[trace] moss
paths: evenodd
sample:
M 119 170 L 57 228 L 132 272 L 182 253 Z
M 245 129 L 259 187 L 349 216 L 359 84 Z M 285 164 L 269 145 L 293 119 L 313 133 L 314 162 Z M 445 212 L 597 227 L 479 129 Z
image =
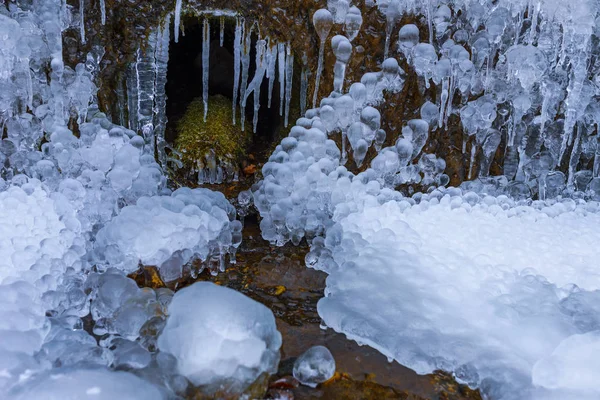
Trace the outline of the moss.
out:
M 234 164 L 239 163 L 245 154 L 245 148 L 251 134 L 248 122 L 242 132 L 240 124 L 233 125 L 232 118 L 232 103 L 230 99 L 220 95 L 209 97 L 209 114 L 206 122 L 204 122 L 204 106 L 201 98 L 197 98 L 190 103 L 185 113 L 177 125 L 176 149 L 181 153 L 183 162 L 186 169 L 195 169 L 206 164 L 206 157 L 214 150 L 216 162 Z

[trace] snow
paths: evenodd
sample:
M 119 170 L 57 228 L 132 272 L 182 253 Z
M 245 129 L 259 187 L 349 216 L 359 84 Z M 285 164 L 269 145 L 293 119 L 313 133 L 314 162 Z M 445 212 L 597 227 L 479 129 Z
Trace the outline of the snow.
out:
M 117 398 L 124 400 L 160 400 L 164 398 L 159 390 L 131 373 L 120 371 L 116 372 L 103 369 L 56 369 L 34 378 L 21 388 L 14 390 L 8 399 L 15 400 L 35 400 L 39 399 L 56 400 L 82 400 L 86 399 L 101 400 L 112 400 Z
M 206 385 L 213 391 L 226 388 L 240 392 L 256 380 L 262 372 L 275 373 L 279 362 L 279 349 L 281 345 L 281 336 L 276 328 L 274 315 L 268 308 L 236 291 L 207 282 L 198 282 L 177 292 L 169 306 L 167 323 L 158 340 L 158 346 L 161 351 L 172 353 L 177 359 L 177 370 L 196 385 Z
M 315 266 L 329 273 L 325 295 L 318 303 L 318 312 L 327 325 L 355 340 L 373 346 L 389 357 L 423 374 L 438 369 L 454 371 L 459 380 L 480 387 L 494 399 L 545 398 L 547 392 L 538 388 L 563 389 L 560 399 L 596 398 L 600 394 L 595 383 L 600 376 L 600 369 L 592 358 L 597 350 L 597 291 L 600 287 L 600 274 L 595 268 L 598 252 L 594 244 L 600 239 L 598 203 L 576 203 L 571 200 L 552 203 L 519 204 L 504 196 L 480 196 L 472 192 L 458 193 L 435 191 L 413 204 L 406 200 L 391 201 L 380 205 L 365 201 L 364 209 L 334 218 L 337 222 L 327 231 L 324 243 L 314 243 L 311 252 L 321 252 L 321 258 Z M 590 356 L 581 356 L 584 347 Z

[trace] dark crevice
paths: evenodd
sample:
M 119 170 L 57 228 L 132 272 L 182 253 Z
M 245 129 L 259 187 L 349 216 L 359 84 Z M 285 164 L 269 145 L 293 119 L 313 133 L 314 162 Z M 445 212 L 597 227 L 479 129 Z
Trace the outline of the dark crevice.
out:
M 184 114 L 188 106 L 194 99 L 202 97 L 202 18 L 189 16 L 181 18 L 185 31 L 185 35 L 180 35 L 178 43 L 170 41 L 168 71 L 166 88 L 167 100 L 167 114 L 168 120 L 166 138 L 169 143 L 173 143 L 177 137 L 176 129 L 177 123 Z M 211 31 L 210 56 L 209 61 L 209 96 L 220 95 L 232 99 L 234 82 L 234 48 L 235 20 L 231 18 L 225 18 L 224 43 L 222 48 L 220 44 L 220 18 L 210 19 Z M 283 124 L 283 117 L 279 117 L 279 85 L 276 78 L 273 89 L 272 106 L 268 109 L 268 80 L 265 76 L 261 87 L 260 108 L 257 130 L 248 146 L 248 152 L 262 151 L 270 147 L 279 134 Z M 252 80 L 255 72 L 255 45 L 257 38 L 253 37 L 250 58 L 250 65 L 248 83 Z M 246 124 L 251 127 L 253 115 L 253 94 L 247 99 L 246 112 Z M 208 118 L 210 118 L 210 100 L 209 102 Z M 298 99 L 298 94 L 294 93 L 292 97 Z M 238 124 L 240 109 L 238 104 Z

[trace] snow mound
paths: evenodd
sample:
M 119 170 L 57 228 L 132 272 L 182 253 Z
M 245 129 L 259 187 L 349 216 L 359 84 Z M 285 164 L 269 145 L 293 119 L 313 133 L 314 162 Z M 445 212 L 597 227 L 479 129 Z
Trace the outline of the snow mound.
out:
M 164 398 L 159 390 L 149 383 L 128 372 L 116 371 L 111 371 L 103 369 L 56 369 L 26 381 L 18 388 L 12 392 L 11 400 L 83 400 L 87 399 L 94 400 L 160 400 Z
M 281 345 L 281 336 L 276 328 L 274 316 L 268 308 L 236 291 L 207 282 L 198 282 L 177 292 L 170 303 L 168 310 L 169 314 L 166 325 L 157 343 L 161 351 L 170 353 L 176 357 L 178 372 L 186 377 L 195 385 L 206 385 L 209 390 L 225 390 L 240 393 L 264 372 L 271 374 L 277 371 L 279 360 L 279 349 Z
M 318 304 L 318 312 L 327 325 L 361 343 L 369 344 L 389 357 L 423 374 L 438 369 L 454 371 L 458 379 L 475 386 L 494 399 L 543 399 L 558 395 L 563 399 L 599 398 L 600 392 L 595 384 L 600 378 L 600 370 L 592 355 L 598 352 L 600 273 L 597 268 L 600 215 L 597 203 L 569 200 L 518 204 L 504 196 L 495 197 L 449 191 L 422 195 L 420 202 L 391 201 L 381 205 L 370 205 L 340 218 L 327 232 L 325 240 L 315 240 L 307 261 L 317 253 L 323 259 L 315 265 L 329 273 L 325 295 Z
M 107 263 L 128 273 L 136 270 L 139 264 L 158 266 L 164 279 L 169 281 L 179 278 L 182 273 L 182 266 L 193 258 L 205 260 L 214 255 L 221 257 L 221 265 L 224 269 L 224 256 L 233 250 L 230 222 L 235 219 L 235 208 L 228 202 L 223 194 L 205 189 L 180 188 L 168 196 L 140 197 L 136 204 L 123 208 L 120 214 L 107 224 L 97 235 L 97 252 L 106 254 Z

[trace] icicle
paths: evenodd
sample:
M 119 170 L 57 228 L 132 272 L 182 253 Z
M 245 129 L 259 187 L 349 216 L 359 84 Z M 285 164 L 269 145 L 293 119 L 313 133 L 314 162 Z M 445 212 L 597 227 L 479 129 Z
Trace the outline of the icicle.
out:
M 170 33 L 169 29 L 171 17 L 170 13 L 166 19 L 162 28 L 159 32 L 155 54 L 156 70 L 155 85 L 154 114 L 155 136 L 158 160 L 162 166 L 166 166 L 167 160 L 167 156 L 165 151 L 166 141 L 164 136 L 167 122 L 166 109 L 166 96 L 165 87 L 167 80 L 167 69 L 169 54 L 169 49 Z
M 115 92 L 117 97 L 118 125 L 126 126 L 127 122 L 125 118 L 125 112 L 127 111 L 126 88 L 125 80 L 122 74 L 119 73 Z
M 128 117 L 128 128 L 132 130 L 137 131 L 138 127 L 137 125 L 138 107 L 138 94 L 137 90 L 138 86 L 136 68 L 136 63 L 132 63 L 129 67 L 127 72 L 126 79 L 127 103 Z
M 318 95 L 320 80 L 323 68 L 324 50 L 326 40 L 331 30 L 333 23 L 333 16 L 327 9 L 320 9 L 315 12 L 313 16 L 313 24 L 320 40 L 318 63 L 315 81 L 315 88 L 314 90 L 312 107 L 316 109 L 316 104 Z
M 245 95 L 247 87 L 249 71 L 250 59 L 251 38 L 252 32 L 252 27 L 243 33 L 245 36 L 243 40 L 244 41 L 241 55 L 242 70 L 241 74 L 242 78 L 240 89 L 240 93 L 241 125 L 242 130 L 244 130 L 245 125 Z
M 336 62 L 334 66 L 334 91 L 342 94 L 343 85 L 345 77 L 345 70 L 353 49 L 351 44 L 347 38 L 341 35 L 337 35 L 332 38 L 332 47 L 336 58 Z
M 285 89 L 285 112 L 284 127 L 288 127 L 290 104 L 291 100 L 292 90 L 293 70 L 294 56 L 291 52 L 291 47 L 289 42 L 286 47 L 286 59 L 285 78 L 286 82 Z
M 300 100 L 300 108 L 301 116 L 304 116 L 306 111 L 307 105 L 307 93 L 308 85 L 309 69 L 306 63 L 303 67 L 301 75 L 301 79 Z
M 573 146 L 573 150 L 572 150 L 569 162 L 567 187 L 573 188 L 574 175 L 576 171 L 580 158 L 582 152 L 581 139 L 581 131 L 584 129 L 579 125 L 582 123 L 577 123 L 575 127 L 577 132 Z
M 267 62 L 267 68 L 266 75 L 269 80 L 268 99 L 268 108 L 271 108 L 272 95 L 275 79 L 275 70 L 277 59 L 277 45 L 272 45 L 274 46 L 269 46 Z
M 600 176 L 600 135 L 595 135 L 597 136 L 596 141 L 596 148 L 594 156 L 593 169 L 593 177 L 596 178 Z M 596 130 L 600 129 L 600 125 L 596 124 Z
M 431 0 L 426 0 L 426 10 L 428 25 L 429 40 L 429 44 L 433 45 L 433 24 L 432 17 Z
M 225 20 L 224 16 L 221 16 L 220 19 L 220 47 L 223 47 L 224 41 Z
M 280 116 L 283 116 L 284 103 L 285 89 L 285 71 L 286 61 L 285 48 L 285 44 L 279 43 L 277 47 L 278 47 L 278 70 L 279 74 L 280 96 L 280 110 L 279 112 Z
M 477 141 L 473 140 L 471 149 L 471 153 L 469 171 L 468 179 L 471 180 L 474 178 L 474 173 L 476 156 L 477 152 Z
M 81 43 L 84 44 L 86 43 L 85 33 L 85 29 L 84 8 L 84 0 L 80 0 L 79 2 L 80 20 L 80 29 Z
M 178 43 L 180 27 L 181 16 L 182 0 L 176 0 L 175 12 L 174 25 L 174 39 L 175 43 Z
M 208 97 L 209 75 L 209 63 L 210 41 L 210 27 L 209 23 L 208 18 L 205 18 L 203 24 L 203 32 L 202 55 L 202 84 L 203 92 L 202 92 L 204 107 L 204 121 L 206 122 L 208 110 Z
M 144 151 L 148 154 L 154 155 L 154 126 L 153 119 L 154 115 L 155 83 L 156 73 L 155 54 L 155 50 L 157 46 L 158 35 L 158 31 L 152 31 L 149 36 L 147 45 L 144 51 L 138 50 L 135 66 L 135 70 L 137 86 L 137 130 L 141 132 L 144 139 L 145 145 Z
M 106 13 L 105 0 L 100 0 L 101 19 L 101 24 L 104 25 L 105 25 L 106 21 Z
M 236 20 L 236 24 L 234 42 L 234 76 L 233 99 L 232 105 L 233 123 L 235 126 L 236 122 L 236 114 L 237 102 L 239 90 L 240 69 L 241 57 L 241 43 L 243 35 L 243 30 L 244 26 L 241 19 L 238 17 Z
M 256 69 L 255 74 L 246 91 L 242 103 L 244 108 L 245 107 L 247 99 L 250 93 L 254 92 L 254 102 L 253 129 L 255 133 L 258 120 L 258 113 L 260 105 L 260 90 L 266 69 L 266 40 L 258 40 L 256 44 Z

